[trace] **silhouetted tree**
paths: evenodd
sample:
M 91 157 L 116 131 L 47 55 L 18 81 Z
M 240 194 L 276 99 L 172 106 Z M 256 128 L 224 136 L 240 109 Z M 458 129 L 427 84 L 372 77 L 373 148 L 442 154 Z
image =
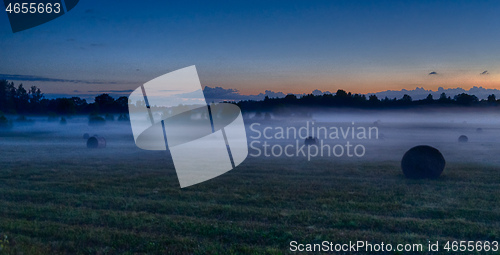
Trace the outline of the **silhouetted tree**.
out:
M 29 91 L 29 103 L 32 104 L 38 104 L 42 100 L 44 96 L 40 89 L 35 86 L 32 86 Z
M 11 92 L 13 87 L 13 83 L 10 83 L 6 80 L 0 80 L 0 110 L 6 112 L 10 109 L 12 109 Z
M 411 104 L 413 100 L 412 100 L 411 96 L 407 95 L 409 94 L 404 94 L 402 98 L 398 101 L 403 105 L 409 105 Z
M 20 84 L 15 92 L 14 100 L 14 104 L 17 111 L 21 113 L 26 113 L 29 109 L 28 110 L 29 104 L 29 96 L 26 90 L 25 88 L 24 90 L 23 84 Z
M 425 101 L 429 102 L 433 102 L 434 100 L 433 96 L 434 95 L 430 94 L 426 97 Z
M 102 94 L 96 97 L 95 98 L 95 103 L 98 107 L 99 112 L 103 112 L 102 113 L 106 112 L 113 111 L 113 107 L 115 100 L 108 94 Z
M 490 103 L 496 103 L 496 96 L 493 94 L 492 94 L 487 97 L 487 101 Z
M 334 97 L 334 103 L 337 105 L 346 105 L 350 100 L 351 99 L 350 96 L 346 91 L 339 89 L 336 93 Z
M 292 101 L 297 100 L 297 99 L 296 95 L 292 94 L 287 94 L 289 95 L 286 95 L 284 99 L 286 100 L 284 101 Z
M 29 91 L 28 93 L 29 99 L 29 107 L 30 111 L 34 113 L 38 113 L 42 111 L 43 110 L 41 107 L 41 100 L 42 100 L 44 96 L 40 89 L 35 86 L 32 86 Z
M 128 97 L 122 96 L 123 97 L 119 97 L 115 102 L 116 108 L 116 112 L 127 112 L 128 110 Z
M 465 93 L 461 93 L 463 94 L 456 95 L 454 98 L 457 104 L 462 105 L 470 105 L 479 101 L 477 97 L 473 95 L 469 95 Z
M 340 98 L 345 98 L 349 95 L 346 93 L 347 92 L 341 89 L 337 90 L 337 91 L 335 95 L 335 97 Z
M 442 104 L 451 103 L 452 101 L 453 100 L 449 97 L 447 97 L 446 93 L 442 92 L 444 93 L 441 93 L 439 98 L 438 101 L 438 102 Z
M 377 96 L 373 94 L 374 95 L 370 95 L 368 101 L 371 104 L 369 105 L 375 106 L 373 105 L 378 105 L 378 104 L 380 101 Z

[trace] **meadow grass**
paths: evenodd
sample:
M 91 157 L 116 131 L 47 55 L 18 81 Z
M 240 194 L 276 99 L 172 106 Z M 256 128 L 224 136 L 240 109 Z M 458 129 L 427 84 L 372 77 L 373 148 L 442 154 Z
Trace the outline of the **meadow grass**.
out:
M 249 157 L 237 168 L 219 177 L 184 189 L 180 188 L 170 155 L 164 151 L 143 151 L 136 147 L 130 134 L 130 125 L 117 125 L 89 130 L 81 125 L 70 123 L 62 129 L 57 124 L 10 131 L 0 134 L 0 254 L 277 254 L 290 253 L 290 240 L 305 243 L 364 241 L 396 244 L 417 243 L 425 245 L 430 241 L 444 242 L 457 240 L 492 241 L 500 239 L 500 175 L 491 155 L 498 155 L 493 139 L 459 146 L 454 143 L 442 143 L 443 152 L 449 161 L 442 176 L 436 180 L 409 180 L 404 178 L 397 159 L 416 141 L 407 141 L 402 145 L 389 141 L 374 141 L 367 158 L 351 160 L 331 158 L 283 158 Z M 100 133 L 108 139 L 108 147 L 104 149 L 87 149 L 81 136 L 83 132 Z M 469 158 L 478 160 L 474 163 L 465 161 Z M 489 166 L 478 161 L 490 162 Z
M 91 151 L 85 154 L 68 158 L 35 157 L 15 160 L 3 158 L 0 162 L 0 234 L 8 239 L 0 252 L 7 254 L 280 254 L 289 252 L 289 243 L 293 240 L 303 243 L 317 243 L 326 240 L 338 243 L 361 240 L 376 243 L 421 243 L 425 246 L 428 241 L 481 240 L 500 240 L 499 182 L 498 167 L 473 164 L 449 164 L 439 180 L 408 180 L 403 177 L 398 162 L 339 162 L 325 158 L 308 162 L 303 159 L 275 158 L 248 158 L 242 165 L 218 178 L 180 190 L 171 159 L 163 152 L 131 152 L 125 157 L 110 153 Z

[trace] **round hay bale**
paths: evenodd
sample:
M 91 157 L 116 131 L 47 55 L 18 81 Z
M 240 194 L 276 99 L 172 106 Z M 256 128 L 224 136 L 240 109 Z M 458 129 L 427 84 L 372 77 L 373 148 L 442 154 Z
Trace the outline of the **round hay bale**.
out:
M 12 124 L 5 116 L 1 115 L 0 116 L 0 129 L 10 129 L 12 126 Z
M 90 137 L 87 141 L 87 148 L 105 148 L 106 146 L 106 141 L 104 137 L 100 137 L 92 136 L 94 137 Z
M 458 142 L 463 143 L 469 142 L 468 141 L 468 137 L 465 135 L 461 135 L 460 137 L 459 135 Z
M 272 120 L 272 117 L 270 113 L 268 112 L 266 112 L 264 116 L 264 119 L 267 120 Z
M 260 112 L 256 112 L 254 116 L 253 115 L 252 119 L 262 119 L 262 113 Z
M 88 133 L 84 133 L 83 135 L 83 139 L 88 140 L 90 138 L 90 134 Z
M 100 116 L 96 115 L 93 115 L 89 116 L 89 125 L 104 125 L 106 123 L 106 119 Z
M 483 131 L 483 129 L 481 128 L 477 128 L 476 131 L 478 133 L 482 133 Z
M 61 117 L 60 122 L 61 125 L 63 125 L 67 124 L 67 121 L 65 117 Z
M 404 154 L 401 163 L 401 167 L 404 174 L 406 178 L 415 179 L 420 179 L 427 178 L 434 179 L 439 177 L 443 171 L 445 166 L 445 159 L 438 149 L 425 145 L 421 145 L 412 148 Z
M 318 141 L 317 142 L 317 138 L 310 136 L 306 138 L 304 142 L 306 146 L 307 145 L 316 145 Z

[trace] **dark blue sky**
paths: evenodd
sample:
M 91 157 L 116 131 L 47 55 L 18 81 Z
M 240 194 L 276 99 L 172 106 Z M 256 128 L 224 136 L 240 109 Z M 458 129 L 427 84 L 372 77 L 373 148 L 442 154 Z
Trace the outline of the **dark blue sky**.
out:
M 82 0 L 73 10 L 57 19 L 37 27 L 13 34 L 5 11 L 0 19 L 0 74 L 5 78 L 22 81 L 27 85 L 37 85 L 47 93 L 95 94 L 101 91 L 126 91 L 167 72 L 196 64 L 202 85 L 237 89 L 246 94 L 269 90 L 296 93 L 310 92 L 314 89 L 334 91 L 339 88 L 364 93 L 392 89 L 423 87 L 427 89 L 480 86 L 500 89 L 500 1 L 252 1 L 104 1 Z M 486 70 L 488 74 L 479 74 Z

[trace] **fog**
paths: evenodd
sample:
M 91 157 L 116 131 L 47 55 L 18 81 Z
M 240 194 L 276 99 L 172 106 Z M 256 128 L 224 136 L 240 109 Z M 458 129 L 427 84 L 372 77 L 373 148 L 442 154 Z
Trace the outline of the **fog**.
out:
M 271 144 L 281 144 L 285 146 L 292 143 L 297 139 L 266 139 L 263 134 L 259 139 L 251 139 L 259 135 L 254 129 L 262 131 L 268 126 L 274 128 L 267 130 L 269 134 L 280 131 L 277 126 L 285 127 L 294 126 L 298 128 L 306 126 L 307 122 L 315 127 L 324 127 L 336 129 L 358 128 L 363 127 L 367 130 L 371 128 L 378 128 L 378 138 L 364 139 L 354 139 L 349 135 L 344 138 L 341 134 L 339 139 L 325 139 L 322 133 L 318 136 L 318 144 L 322 138 L 324 143 L 333 146 L 337 144 L 344 145 L 348 142 L 353 146 L 362 144 L 366 151 L 360 158 L 355 155 L 351 157 L 344 153 L 340 158 L 333 155 L 327 158 L 338 161 L 400 161 L 405 152 L 416 145 L 430 145 L 440 150 L 448 162 L 500 164 L 500 113 L 490 110 L 449 109 L 419 110 L 360 110 L 338 109 L 327 111 L 320 109 L 307 109 L 307 114 L 298 114 L 309 116 L 300 118 L 272 116 L 271 121 L 259 120 L 253 116 L 246 122 L 249 126 L 253 123 L 263 123 L 247 129 L 249 142 L 257 140 L 261 141 L 258 147 L 262 149 L 264 140 Z M 465 135 L 469 138 L 467 143 L 459 143 L 457 138 L 461 135 Z M 250 152 L 257 152 L 251 148 Z M 305 156 L 303 160 L 309 160 Z M 276 149 L 277 154 L 280 149 Z
M 135 145 L 131 133 L 130 123 L 126 121 L 109 121 L 104 125 L 89 125 L 89 120 L 88 116 L 79 116 L 65 117 L 67 121 L 66 124 L 61 124 L 59 120 L 51 120 L 47 117 L 37 117 L 27 116 L 28 121 L 15 121 L 19 116 L 5 116 L 12 121 L 12 127 L 7 129 L 0 129 L 0 143 L 2 147 L 0 158 L 2 162 L 8 162 L 43 161 L 52 161 L 69 160 L 79 157 L 95 158 L 100 156 L 115 157 L 119 158 L 125 155 L 136 153 L 138 150 Z M 86 147 L 87 140 L 82 137 L 87 132 L 90 136 L 97 135 L 104 137 L 108 143 L 106 149 L 97 149 L 93 150 Z
M 500 164 L 500 113 L 490 110 L 479 110 L 473 111 L 461 109 L 421 110 L 361 110 L 339 109 L 332 110 L 316 109 L 307 109 L 307 114 L 299 114 L 292 116 L 286 116 L 271 114 L 265 118 L 252 114 L 246 114 L 244 119 L 249 147 L 249 157 L 287 157 L 283 151 L 280 155 L 275 147 L 275 155 L 265 156 L 262 150 L 259 156 L 256 150 L 263 149 L 265 141 L 270 148 L 279 145 L 283 148 L 288 145 L 290 154 L 304 144 L 304 136 L 278 138 L 274 136 L 281 130 L 298 130 L 305 127 L 322 128 L 331 134 L 325 140 L 323 133 L 310 135 L 318 138 L 318 147 L 351 144 L 351 150 L 357 145 L 363 145 L 363 156 L 355 155 L 349 156 L 346 152 L 342 156 L 328 155 L 309 157 L 300 154 L 292 156 L 295 160 L 314 161 L 320 158 L 335 161 L 359 162 L 374 161 L 400 161 L 404 153 L 411 148 L 418 145 L 430 145 L 440 150 L 448 162 L 460 162 L 488 164 Z M 7 116 L 12 122 L 11 129 L 0 129 L 0 141 L 2 148 L 0 157 L 2 162 L 21 162 L 28 157 L 39 159 L 65 160 L 77 157 L 102 156 L 118 158 L 150 153 L 162 158 L 166 154 L 156 152 L 144 151 L 136 147 L 129 121 L 108 121 L 102 125 L 89 125 L 88 116 L 79 116 L 67 117 L 67 124 L 61 124 L 59 120 L 51 121 L 46 117 L 28 117 L 29 121 L 14 121 L 18 116 Z M 105 149 L 86 149 L 86 140 L 82 138 L 85 133 L 105 137 L 107 144 Z M 356 133 L 354 138 L 349 134 L 345 137 L 342 132 L 348 130 L 368 130 L 372 128 L 371 137 L 366 139 Z M 465 135 L 469 138 L 467 143 L 458 143 L 459 135 Z M 330 133 L 337 131 L 338 138 Z M 264 128 L 268 137 L 264 137 Z M 361 154 L 361 146 L 357 154 Z

